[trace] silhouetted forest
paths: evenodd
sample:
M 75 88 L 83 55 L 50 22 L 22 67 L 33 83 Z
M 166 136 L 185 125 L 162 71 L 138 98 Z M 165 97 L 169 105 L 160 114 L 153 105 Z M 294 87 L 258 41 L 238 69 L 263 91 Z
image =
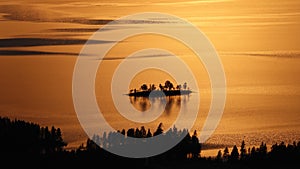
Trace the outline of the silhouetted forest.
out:
M 101 148 L 103 146 L 112 146 L 118 144 L 126 144 L 126 139 L 116 142 L 113 137 L 114 133 L 108 133 L 101 137 L 95 135 L 93 139 L 89 139 L 76 149 L 70 151 L 65 149 L 67 144 L 63 139 L 61 130 L 52 126 L 51 128 L 38 126 L 40 125 L 20 120 L 12 120 L 5 117 L 0 119 L 0 161 L 2 166 L 10 166 L 8 168 L 79 168 L 172 168 L 206 168 L 210 169 L 221 168 L 240 168 L 244 169 L 259 168 L 300 168 L 300 142 L 295 142 L 292 144 L 287 144 L 283 142 L 274 144 L 269 151 L 266 144 L 263 141 L 259 147 L 247 147 L 244 141 L 239 145 L 230 146 L 231 152 L 228 146 L 218 152 L 215 157 L 201 157 L 201 150 L 202 144 L 199 143 L 196 130 L 192 135 L 186 130 L 181 131 L 174 128 L 168 131 L 163 131 L 162 124 L 159 124 L 156 131 L 147 130 L 143 127 L 117 131 L 126 137 L 148 138 L 156 135 L 163 134 L 167 136 L 184 136 L 184 138 L 174 147 L 166 152 L 159 155 L 147 158 L 127 158 L 115 155 Z

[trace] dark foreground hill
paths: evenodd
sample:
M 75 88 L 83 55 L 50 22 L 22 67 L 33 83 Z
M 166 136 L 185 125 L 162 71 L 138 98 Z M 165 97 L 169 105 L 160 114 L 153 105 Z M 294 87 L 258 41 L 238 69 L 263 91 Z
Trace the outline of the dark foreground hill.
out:
M 160 168 L 177 169 L 181 168 L 188 169 L 198 168 L 217 169 L 225 169 L 230 168 L 243 169 L 272 168 L 276 169 L 287 168 L 300 168 L 300 142 L 296 142 L 289 144 L 282 143 L 273 145 L 271 150 L 267 150 L 266 144 L 262 143 L 259 147 L 246 148 L 244 141 L 239 145 L 240 150 L 235 145 L 230 153 L 227 146 L 224 150 L 220 150 L 216 157 L 208 158 L 201 157 L 201 143 L 195 141 L 195 133 L 192 137 L 187 133 L 183 140 L 170 150 L 162 154 L 148 158 L 127 158 L 118 156 L 110 153 L 101 148 L 92 140 L 88 139 L 86 143 L 74 150 L 68 151 L 64 148 L 67 144 L 63 139 L 61 128 L 50 127 L 41 127 L 40 125 L 20 120 L 12 120 L 6 117 L 0 119 L 0 164 L 1 168 L 36 168 L 40 169 L 47 168 L 123 168 Z M 126 133 L 124 129 L 120 131 L 125 136 L 129 135 L 132 137 L 152 137 L 152 133 L 145 133 L 145 130 L 138 129 L 128 129 Z M 162 134 L 163 132 L 159 126 L 153 134 Z

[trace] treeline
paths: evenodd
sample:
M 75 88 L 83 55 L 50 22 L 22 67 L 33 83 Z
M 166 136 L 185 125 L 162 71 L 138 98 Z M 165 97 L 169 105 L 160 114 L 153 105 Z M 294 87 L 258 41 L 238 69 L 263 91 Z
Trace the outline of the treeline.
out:
M 272 145 L 270 151 L 264 142 L 258 147 L 247 147 L 244 141 L 240 145 L 232 147 L 230 151 L 228 147 L 218 152 L 215 157 L 201 157 L 201 145 L 198 140 L 196 130 L 191 136 L 187 130 L 177 130 L 175 127 L 165 132 L 164 132 L 161 124 L 157 127 L 156 131 L 147 130 L 143 127 L 137 128 L 123 129 L 117 132 L 124 135 L 125 140 L 116 142 L 114 138 L 115 132 L 108 133 L 100 137 L 95 135 L 93 139 L 87 139 L 87 142 L 76 149 L 68 151 L 64 148 L 67 144 L 63 139 L 61 130 L 53 126 L 49 129 L 48 127 L 42 127 L 37 124 L 27 122 L 20 120 L 11 120 L 8 118 L 0 118 L 0 164 L 9 168 L 37 168 L 41 169 L 46 168 L 100 168 L 106 166 L 109 168 L 149 168 L 187 168 L 185 169 L 200 168 L 214 169 L 223 168 L 251 169 L 264 168 L 299 168 L 300 154 L 300 142 L 295 142 L 292 144 L 281 143 Z M 125 158 L 109 152 L 105 150 L 111 146 L 127 144 L 126 137 L 145 138 L 152 137 L 163 133 L 167 137 L 177 137 L 184 136 L 184 138 L 174 147 L 166 152 L 159 155 L 147 158 Z M 104 150 L 103 146 L 107 146 Z
M 262 142 L 260 146 L 258 147 L 254 147 L 256 146 L 246 148 L 245 142 L 243 140 L 242 142 L 239 149 L 236 145 L 234 145 L 231 152 L 230 153 L 228 147 L 225 147 L 224 151 L 219 150 L 217 156 L 216 155 L 216 160 L 221 161 L 239 161 L 237 160 L 244 161 L 250 160 L 252 161 L 261 160 L 272 159 L 270 160 L 289 161 L 293 161 L 300 160 L 300 140 L 299 142 L 295 142 L 295 141 L 291 144 L 285 144 L 284 142 L 273 144 L 270 149 L 269 151 L 266 143 Z
M 23 152 L 34 153 L 38 154 L 62 151 L 67 144 L 67 143 L 63 141 L 61 128 L 55 128 L 53 125 L 49 130 L 48 126 L 42 127 L 37 124 L 15 119 L 16 120 L 12 120 L 6 117 L 0 117 L 0 138 L 1 152 Z
M 129 147 L 133 149 L 138 148 L 138 145 L 142 144 L 142 146 L 152 146 L 152 147 L 157 145 L 162 146 L 169 146 L 165 144 L 176 144 L 176 146 L 171 149 L 160 156 L 160 158 L 177 159 L 195 158 L 199 158 L 201 150 L 201 145 L 198 140 L 197 131 L 195 130 L 192 135 L 191 135 L 187 129 L 180 130 L 175 127 L 171 128 L 165 132 L 163 128 L 163 124 L 161 122 L 153 133 L 149 128 L 147 131 L 143 125 L 139 128 L 130 128 L 127 130 L 123 129 L 115 132 L 104 133 L 103 136 L 95 135 L 93 136 L 92 140 L 88 139 L 86 145 L 87 150 L 99 149 L 100 147 L 108 150 L 111 148 L 117 149 L 121 149 L 124 147 Z M 163 137 L 159 139 L 156 138 L 159 134 Z M 131 139 L 136 138 L 138 139 Z
M 247 148 L 245 143 L 243 140 L 239 148 L 235 144 L 232 148 L 231 153 L 228 147 L 225 147 L 223 151 L 219 150 L 215 158 L 208 158 L 215 162 L 226 166 L 234 164 L 239 166 L 242 168 L 300 168 L 300 141 L 296 142 L 295 140 L 292 144 L 281 142 L 280 144 L 276 143 L 268 148 L 266 143 L 262 142 L 259 147 L 252 146 Z

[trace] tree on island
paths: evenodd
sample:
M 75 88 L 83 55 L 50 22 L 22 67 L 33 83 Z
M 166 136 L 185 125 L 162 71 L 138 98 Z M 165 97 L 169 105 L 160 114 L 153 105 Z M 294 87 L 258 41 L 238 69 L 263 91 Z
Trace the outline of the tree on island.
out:
M 145 84 L 143 84 L 140 88 L 142 89 L 140 90 L 147 91 L 148 90 L 148 86 Z
M 164 90 L 164 86 L 161 84 L 159 84 L 159 86 L 160 90 Z
M 173 90 L 177 89 L 175 90 L 180 90 L 184 89 L 184 90 L 188 89 L 188 87 L 186 81 L 183 85 L 179 84 L 175 86 L 170 80 L 166 80 L 162 86 L 161 82 L 158 86 L 158 89 L 162 91 L 166 91 L 166 90 L 170 91 Z M 156 88 L 155 84 L 150 84 L 148 85 L 144 83 L 144 84 L 141 85 L 140 88 L 141 91 L 150 91 L 157 90 L 157 86 Z M 137 91 L 137 89 L 132 89 L 131 88 L 130 93 L 134 92 L 135 94 Z
M 150 92 L 151 91 L 156 90 L 156 88 L 155 84 L 150 84 L 149 87 Z
M 171 83 L 168 79 L 166 82 L 165 80 L 165 84 L 164 88 L 166 88 L 168 90 L 174 89 L 174 87 L 173 83 Z
M 187 83 L 186 81 L 183 85 L 183 89 L 186 90 L 187 88 Z

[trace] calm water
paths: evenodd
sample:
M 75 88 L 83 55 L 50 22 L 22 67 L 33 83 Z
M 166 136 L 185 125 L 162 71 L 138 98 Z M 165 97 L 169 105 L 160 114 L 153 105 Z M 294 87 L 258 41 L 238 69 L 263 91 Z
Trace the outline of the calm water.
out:
M 252 57 L 245 56 L 241 57 L 229 56 L 221 56 L 224 60 L 224 67 L 227 74 L 227 95 L 225 109 L 221 120 L 214 134 L 208 139 L 206 143 L 213 144 L 217 147 L 223 147 L 222 145 L 231 145 L 235 144 L 239 145 L 243 138 L 246 142 L 246 146 L 259 145 L 263 141 L 269 144 L 282 141 L 289 142 L 299 140 L 300 126 L 299 106 L 300 96 L 299 82 L 296 77 L 300 72 L 299 66 L 300 59 L 287 59 Z M 23 70 L 23 76 L 32 80 L 22 84 L 27 90 L 23 91 L 16 84 L 11 86 L 2 92 L 6 97 L 1 97 L 1 116 L 8 116 L 12 118 L 17 118 L 35 122 L 41 125 L 54 125 L 62 129 L 65 140 L 69 143 L 68 147 L 78 147 L 81 143 L 85 143 L 87 137 L 79 123 L 73 106 L 71 89 L 70 89 L 74 58 L 54 59 L 56 58 L 26 58 L 26 61 L 21 58 L 0 58 L 7 63 L 11 62 L 19 65 L 19 69 Z M 176 119 L 179 109 L 186 105 L 185 110 L 189 111 L 190 104 L 194 104 L 193 95 L 189 97 L 175 97 L 169 100 L 166 111 L 162 113 L 159 119 L 144 126 L 154 131 L 159 123 L 163 122 L 165 128 L 171 127 L 172 122 Z M 99 107 L 102 108 L 106 118 L 116 130 L 122 128 L 126 129 L 139 127 L 144 124 L 138 123 L 129 123 L 119 115 L 112 112 L 117 112 L 112 106 L 113 104 L 107 98 L 102 104 L 101 97 L 108 97 L 98 92 L 97 96 L 100 102 Z M 192 130 L 196 130 L 200 133 L 210 105 L 210 97 L 205 93 L 200 99 L 200 108 L 197 119 Z M 132 100 L 125 96 L 124 101 L 125 104 L 133 105 L 138 110 L 147 110 L 150 105 L 149 100 L 145 99 Z M 45 63 L 43 69 L 34 76 L 29 75 L 32 72 L 23 67 L 24 63 L 36 66 L 36 60 L 41 64 Z M 32 89 L 31 82 L 39 83 L 44 82 L 51 84 L 44 87 Z M 48 71 L 50 67 L 57 65 L 61 61 L 64 66 L 54 72 Z M 237 69 L 235 62 L 245 63 L 243 68 Z M 216 154 L 216 150 L 211 151 L 205 151 L 202 153 L 212 155 Z M 52 80 L 39 80 L 45 76 L 54 78 Z M 161 102 L 160 100 L 155 100 L 155 106 L 159 106 Z M 9 93 L 21 92 L 24 95 L 9 94 Z M 9 69 L 6 64 L 0 67 Z M 32 93 L 33 90 L 41 92 L 36 93 Z M 62 79 L 70 79 L 67 81 L 62 81 Z M 252 69 L 254 65 L 257 69 Z M 51 89 L 55 87 L 55 92 Z M 30 95 L 31 99 L 27 99 Z M 191 122 L 187 119 L 187 123 Z M 46 95 L 43 93 L 50 93 Z

